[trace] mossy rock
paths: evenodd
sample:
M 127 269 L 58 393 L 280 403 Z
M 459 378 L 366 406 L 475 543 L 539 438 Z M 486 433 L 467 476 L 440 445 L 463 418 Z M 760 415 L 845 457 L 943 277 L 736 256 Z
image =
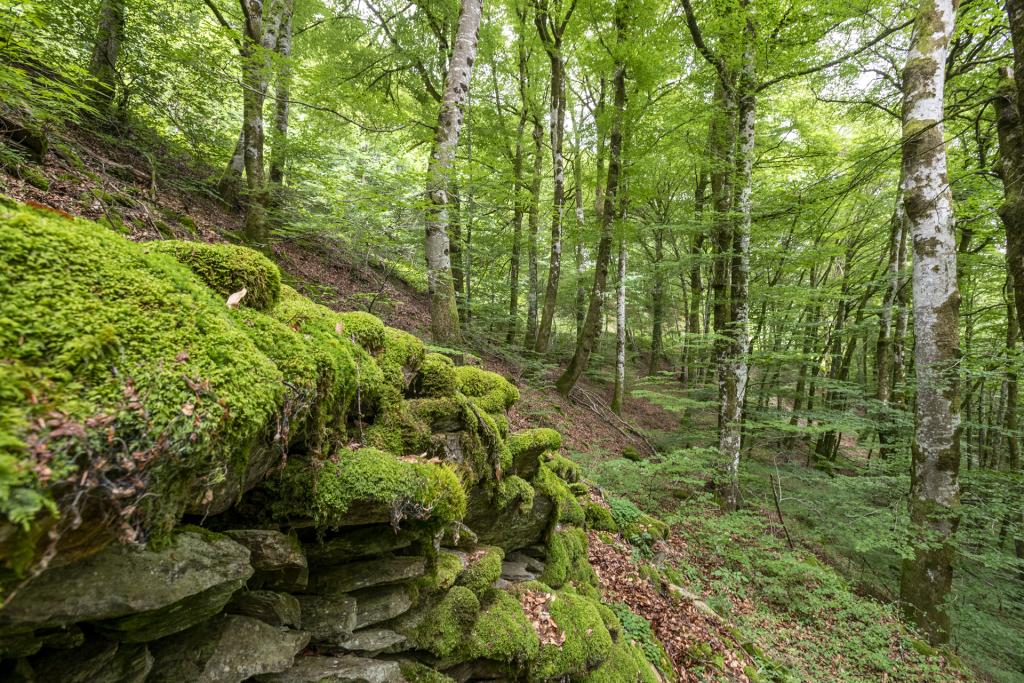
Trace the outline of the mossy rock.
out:
M 556 452 L 561 448 L 562 442 L 561 435 L 555 430 L 544 428 L 539 428 L 513 434 L 508 437 L 507 444 L 512 460 L 512 472 L 528 480 L 532 479 L 540 468 L 539 457 L 547 451 Z
M 628 460 L 635 462 L 639 462 L 641 459 L 641 455 L 635 447 L 631 446 L 626 446 L 622 451 L 622 457 Z
M 519 401 L 520 396 L 519 391 L 500 375 L 470 366 L 456 367 L 456 373 L 459 389 L 464 395 L 471 399 L 478 409 L 493 414 L 499 414 L 507 411 Z
M 458 378 L 453 361 L 446 356 L 436 353 L 427 353 L 424 358 L 420 371 L 414 382 L 414 390 L 417 396 L 432 398 L 446 398 L 454 396 L 458 390 Z
M 587 502 L 585 508 L 585 516 L 587 528 L 599 531 L 603 531 L 615 533 L 620 530 L 609 510 L 600 504 L 593 502 Z
M 544 455 L 542 459 L 548 469 L 553 472 L 564 481 L 571 485 L 579 481 L 580 477 L 580 473 L 578 465 L 553 450 Z
M 0 220 L 0 267 L 8 275 L 0 281 L 0 383 L 0 515 L 20 529 L 12 542 L 29 544 L 16 562 L 7 557 L 6 567 L 16 570 L 36 555 L 38 533 L 59 510 L 50 490 L 78 471 L 75 453 L 92 453 L 106 480 L 135 491 L 137 505 L 122 520 L 158 537 L 166 534 L 185 508 L 225 475 L 226 464 L 243 468 L 252 442 L 278 414 L 285 401 L 281 367 L 254 343 L 253 330 L 185 267 L 163 254 L 150 252 L 154 243 L 136 245 L 95 224 L 4 202 Z M 70 431 L 48 440 L 54 456 L 46 470 L 33 467 L 26 441 L 50 433 L 32 431 L 39 418 L 52 411 L 66 411 Z M 133 504 L 131 496 L 99 506 L 106 512 L 85 520 L 78 532 L 105 527 L 107 516 Z M 90 488 L 85 500 L 102 500 L 109 488 Z M 135 484 L 140 458 L 146 463 L 140 486 Z M 277 323 L 282 334 L 302 337 Z
M 369 313 L 356 311 L 341 314 L 341 322 L 343 326 L 342 334 L 347 338 L 354 337 L 356 343 L 372 355 L 376 355 L 385 349 L 386 338 L 385 327 L 380 319 Z
M 190 234 L 195 235 L 198 233 L 198 227 L 193 218 L 186 215 L 177 215 L 177 220 Z
M 483 554 L 476 559 L 471 559 L 469 566 L 466 571 L 458 580 L 459 585 L 464 585 L 479 596 L 484 594 L 501 575 L 504 552 L 501 548 L 495 547 L 473 548 L 473 555 L 483 549 Z
M 577 483 L 570 484 L 569 488 L 572 493 L 579 498 L 580 497 L 589 496 L 589 489 L 585 483 L 581 482 L 575 482 Z
M 448 657 L 464 645 L 467 633 L 474 622 L 480 609 L 480 603 L 476 594 L 465 586 L 456 586 L 449 591 L 441 602 L 431 613 L 419 628 L 417 634 L 417 639 L 421 647 L 442 658 Z
M 588 538 L 583 529 L 572 529 L 552 532 L 547 544 L 548 551 L 545 562 L 545 571 L 538 580 L 553 588 L 559 588 L 571 580 L 597 586 L 597 577 L 593 569 L 589 564 L 588 551 Z
M 511 504 L 517 504 L 520 510 L 525 512 L 532 508 L 535 492 L 532 486 L 520 477 L 513 475 L 504 478 L 499 484 L 496 503 L 501 510 Z
M 939 651 L 931 646 L 925 641 L 918 639 L 912 639 L 910 642 L 911 647 L 920 654 L 924 656 L 935 656 L 939 654 Z
M 581 683 L 646 683 L 662 683 L 661 679 L 654 671 L 640 647 L 633 645 L 626 638 L 619 638 L 613 645 L 610 651 L 608 659 L 599 667 L 586 673 L 581 679 Z
M 598 666 L 609 658 L 613 646 L 612 639 L 597 608 L 598 602 L 570 590 L 556 592 L 554 599 L 549 602 L 549 611 L 558 628 L 566 637 L 561 646 L 550 644 L 541 647 L 534 674 L 535 679 L 546 679 L 585 672 Z
M 31 166 L 23 164 L 19 164 L 18 169 L 18 174 L 20 178 L 30 185 L 44 192 L 49 190 L 50 186 L 50 182 L 46 177 Z
M 161 220 L 157 220 L 153 222 L 155 226 L 162 236 L 168 239 L 174 239 L 174 235 L 173 231 L 167 223 Z
M 267 509 L 272 519 L 283 522 L 299 519 L 312 519 L 319 528 L 325 529 L 370 523 L 379 523 L 407 519 L 428 522 L 431 528 L 439 528 L 449 521 L 462 518 L 466 508 L 466 497 L 457 473 L 449 466 L 399 460 L 396 456 L 371 448 L 342 449 L 329 460 L 310 460 L 291 458 L 283 470 L 272 475 L 264 485 L 271 497 Z
M 85 170 L 84 164 L 78 154 L 73 150 L 67 146 L 59 143 L 54 143 L 53 146 L 61 152 L 77 171 L 81 172 Z
M 564 524 L 570 524 L 581 526 L 585 524 L 585 512 L 566 482 L 548 467 L 548 462 L 541 464 L 533 483 L 536 489 L 556 503 L 558 510 L 557 522 Z M 563 458 L 561 460 L 569 462 Z
M 228 296 L 245 288 L 247 292 L 240 302 L 242 306 L 266 312 L 275 306 L 280 297 L 281 289 L 280 272 L 275 264 L 257 251 L 243 247 L 209 244 L 198 242 L 169 241 L 151 244 L 155 251 L 168 254 L 191 269 L 207 286 L 226 300 Z
M 132 230 L 125 224 L 118 213 L 110 210 L 109 215 L 102 216 L 97 220 L 97 224 L 107 228 L 121 235 L 130 235 Z
M 640 519 L 621 528 L 621 532 L 624 538 L 634 545 L 648 546 L 658 541 L 667 540 L 670 536 L 670 527 L 665 523 L 647 515 L 643 515 Z

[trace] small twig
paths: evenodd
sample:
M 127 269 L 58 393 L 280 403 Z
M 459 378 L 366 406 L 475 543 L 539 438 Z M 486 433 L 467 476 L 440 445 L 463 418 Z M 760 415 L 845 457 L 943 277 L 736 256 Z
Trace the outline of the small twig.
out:
M 796 550 L 786 524 L 783 518 L 779 501 L 779 497 L 775 488 L 775 484 L 774 475 L 769 474 L 775 506 L 783 529 L 785 531 L 789 546 L 791 550 Z

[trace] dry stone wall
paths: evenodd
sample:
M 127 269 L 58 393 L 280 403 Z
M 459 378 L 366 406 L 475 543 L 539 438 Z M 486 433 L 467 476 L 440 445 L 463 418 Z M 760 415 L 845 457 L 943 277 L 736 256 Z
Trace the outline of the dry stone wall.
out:
M 136 245 L 98 226 L 8 204 L 0 206 L 1 317 L 15 332 L 0 336 L 0 380 L 20 390 L 0 392 L 0 582 L 6 604 L 0 610 L 0 681 L 139 683 L 326 683 L 432 683 L 560 679 L 604 683 L 658 683 L 659 675 L 601 599 L 598 579 L 588 563 L 586 527 L 615 531 L 615 521 L 579 501 L 588 493 L 574 464 L 560 455 L 561 439 L 552 429 L 510 434 L 508 415 L 519 393 L 507 379 L 426 351 L 421 341 L 366 314 L 336 314 L 283 285 L 274 264 L 244 248 L 182 243 Z M 243 287 L 259 294 L 233 310 L 222 299 Z

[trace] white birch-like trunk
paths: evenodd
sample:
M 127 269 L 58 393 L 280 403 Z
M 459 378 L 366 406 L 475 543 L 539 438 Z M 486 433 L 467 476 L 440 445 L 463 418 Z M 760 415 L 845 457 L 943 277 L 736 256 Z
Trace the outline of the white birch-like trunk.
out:
M 456 151 L 463 121 L 463 111 L 468 95 L 477 48 L 482 11 L 482 0 L 462 0 L 453 50 L 439 114 L 435 143 L 428 166 L 426 189 L 431 202 L 426 214 L 426 229 L 425 246 L 430 302 L 432 336 L 435 343 L 462 343 L 454 285 L 452 281 L 447 209 L 449 184 L 451 179 Z
M 919 628 L 932 645 L 950 642 L 950 616 L 943 608 L 952 585 L 955 548 L 951 540 L 958 524 L 960 447 L 959 310 L 954 222 L 943 133 L 945 66 L 957 8 L 956 0 L 924 0 L 917 14 L 903 77 L 903 166 L 905 214 L 910 225 L 913 248 L 913 314 L 917 392 L 909 503 L 914 558 L 903 561 L 901 584 L 904 617 Z
M 616 302 L 616 359 L 614 392 L 610 407 L 617 415 L 621 415 L 625 380 L 626 323 L 626 290 L 625 286 L 626 264 L 626 252 L 624 239 L 620 239 L 619 246 L 617 295 Z
M 283 183 L 284 171 L 286 160 L 286 149 L 290 107 L 290 93 L 291 71 L 290 59 L 292 43 L 294 0 L 284 0 L 280 23 L 280 30 L 277 38 L 276 53 L 281 61 L 276 80 L 275 107 L 275 130 L 273 136 L 269 178 L 272 184 L 279 185 Z
M 553 204 L 549 268 L 544 302 L 535 350 L 539 354 L 546 353 L 549 342 L 560 278 L 562 239 L 562 229 L 564 217 L 564 166 L 563 149 L 565 106 L 565 64 L 559 48 L 555 48 L 555 52 L 551 53 L 552 73 L 550 121 L 550 138 L 553 162 Z

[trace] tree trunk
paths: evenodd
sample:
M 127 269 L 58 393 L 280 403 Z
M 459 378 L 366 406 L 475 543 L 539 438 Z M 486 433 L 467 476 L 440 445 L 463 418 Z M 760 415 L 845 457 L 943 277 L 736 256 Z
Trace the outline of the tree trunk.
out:
M 449 253 L 451 266 L 453 288 L 455 292 L 457 309 L 461 326 L 466 324 L 465 309 L 465 287 L 462 226 L 463 220 L 461 197 L 461 189 L 456 178 L 451 178 L 449 184 L 449 201 L 451 208 L 448 230 Z
M 905 618 L 917 626 L 932 645 L 950 642 L 951 621 L 944 604 L 952 586 L 955 551 L 952 538 L 958 524 L 960 445 L 959 313 L 960 297 L 956 280 L 956 245 L 943 134 L 945 63 L 955 22 L 956 0 L 925 0 L 918 11 L 910 43 L 911 47 L 903 77 L 903 176 L 905 180 L 905 209 L 913 237 L 913 310 L 917 390 L 909 508 L 915 556 L 902 562 L 901 596 Z
M 217 192 L 221 207 L 224 211 L 231 211 L 237 208 L 243 173 L 245 168 L 245 131 L 244 126 L 239 134 L 234 151 L 218 183 Z
M 534 156 L 533 174 L 531 178 L 531 203 L 529 211 L 529 239 L 528 260 L 529 278 L 527 295 L 528 305 L 526 330 L 523 348 L 531 352 L 536 344 L 538 329 L 537 321 L 539 290 L 537 256 L 538 258 L 538 244 L 539 208 L 541 185 L 541 173 L 543 165 L 543 124 L 539 118 L 534 118 L 533 136 L 535 145 Z
M 578 339 L 573 356 L 565 370 L 556 381 L 555 386 L 561 396 L 566 399 L 587 366 L 601 320 L 611 249 L 612 226 L 615 218 L 621 162 L 623 117 L 626 103 L 625 72 L 624 60 L 620 57 L 616 61 L 614 80 L 614 119 L 610 136 L 609 164 L 605 196 L 601 200 L 603 211 L 601 236 L 597 250 L 594 280 L 582 333 Z M 616 2 L 615 21 L 617 32 L 617 44 L 621 47 L 626 42 L 627 36 L 628 3 L 623 0 Z
M 664 272 L 662 266 L 664 255 L 664 228 L 660 227 L 654 230 L 655 249 L 654 254 L 652 296 L 652 330 L 651 353 L 648 371 L 648 376 L 655 376 L 660 370 L 660 360 L 664 354 L 663 345 L 664 291 Z
M 117 64 L 125 30 L 124 0 L 102 0 L 99 10 L 99 20 L 96 38 L 88 70 L 89 76 L 96 80 L 91 98 L 99 113 L 105 116 L 110 114 L 118 81 Z
M 425 245 L 430 303 L 432 337 L 435 344 L 461 343 L 462 339 L 458 316 L 457 304 L 452 278 L 447 226 L 448 187 L 453 175 L 453 165 L 463 120 L 463 108 L 468 95 L 476 52 L 482 12 L 482 0 L 462 0 L 458 20 L 453 51 L 436 129 L 436 141 L 429 160 L 426 190 L 431 202 L 427 212 Z
M 700 314 L 703 286 L 701 278 L 701 257 L 705 235 L 701 232 L 695 235 L 690 254 L 691 258 L 690 271 L 690 301 L 687 321 L 686 362 L 684 377 L 687 387 L 696 382 L 697 368 L 701 353 L 700 339 L 701 335 Z M 694 213 L 696 222 L 702 221 L 706 199 L 706 190 L 709 180 L 706 172 L 702 170 L 698 176 L 694 198 Z
M 279 186 L 283 184 L 286 156 L 287 135 L 289 119 L 289 108 L 291 76 L 290 60 L 292 41 L 294 0 L 285 0 L 280 25 L 276 48 L 276 52 L 281 61 L 276 83 L 275 129 L 273 135 L 269 175 L 270 183 Z
M 620 237 L 619 246 L 617 295 L 616 300 L 616 350 L 615 383 L 610 407 L 615 414 L 621 416 L 625 378 L 626 324 L 626 291 L 625 286 L 626 264 L 626 251 L 624 238 Z
M 891 420 L 888 411 L 891 394 L 889 359 L 892 335 L 893 306 L 899 285 L 897 268 L 904 217 L 902 196 L 897 201 L 891 225 L 888 260 L 886 273 L 887 287 L 882 301 L 879 319 L 879 333 L 876 345 L 875 361 L 876 383 L 876 399 L 879 403 L 879 457 L 886 459 L 890 456 L 890 450 L 887 446 L 894 437 L 888 424 Z
M 553 161 L 553 204 L 549 269 L 543 310 L 535 348 L 535 353 L 542 354 L 547 352 L 556 303 L 560 276 L 562 237 L 562 227 L 564 216 L 564 169 L 563 146 L 566 99 L 565 92 L 565 62 L 561 54 L 560 34 L 548 49 L 552 72 L 551 83 L 550 138 Z
M 893 408 L 904 412 L 908 410 L 906 386 L 906 338 L 909 318 L 910 298 L 910 284 L 907 277 L 908 240 L 910 229 L 904 209 L 904 218 L 901 230 L 897 266 L 896 321 L 893 336 L 893 365 L 891 397 L 891 404 Z
M 510 284 L 509 317 L 506 344 L 512 344 L 517 333 L 520 266 L 523 210 L 523 203 L 521 195 L 523 190 L 523 152 L 522 137 L 526 119 L 524 103 L 524 108 L 517 131 L 516 145 L 513 160 L 514 181 L 513 188 L 514 201 L 512 249 L 510 263 Z
M 584 238 L 583 234 L 585 223 L 583 204 L 582 177 L 582 149 L 580 139 L 580 126 L 574 126 L 576 135 L 575 146 L 576 155 L 574 165 L 576 231 L 574 248 L 576 275 L 576 299 L 574 307 L 576 322 L 577 339 L 582 331 L 585 316 L 586 304 L 586 290 L 584 278 L 585 251 Z
M 244 87 L 243 100 L 244 164 L 249 195 L 245 223 L 245 233 L 248 243 L 255 249 L 269 253 L 269 229 L 267 218 L 269 195 L 264 166 L 264 138 L 263 109 L 265 94 L 269 80 L 269 53 L 276 48 L 279 28 L 284 6 L 283 0 L 272 0 L 265 18 L 262 0 L 243 0 L 244 20 L 243 54 L 245 63 L 243 78 Z
M 1013 472 L 1019 471 L 1020 465 L 1018 423 L 1017 413 L 1018 405 L 1018 388 L 1017 373 L 1011 369 L 1007 371 L 1007 399 L 1005 425 L 1009 453 L 1008 460 L 1008 471 Z M 1008 276 L 1007 307 L 1007 316 L 1008 324 L 1006 344 L 1007 350 L 1007 360 L 1012 368 L 1017 355 L 1015 346 L 1019 328 L 1014 297 L 1016 288 L 1013 279 Z

